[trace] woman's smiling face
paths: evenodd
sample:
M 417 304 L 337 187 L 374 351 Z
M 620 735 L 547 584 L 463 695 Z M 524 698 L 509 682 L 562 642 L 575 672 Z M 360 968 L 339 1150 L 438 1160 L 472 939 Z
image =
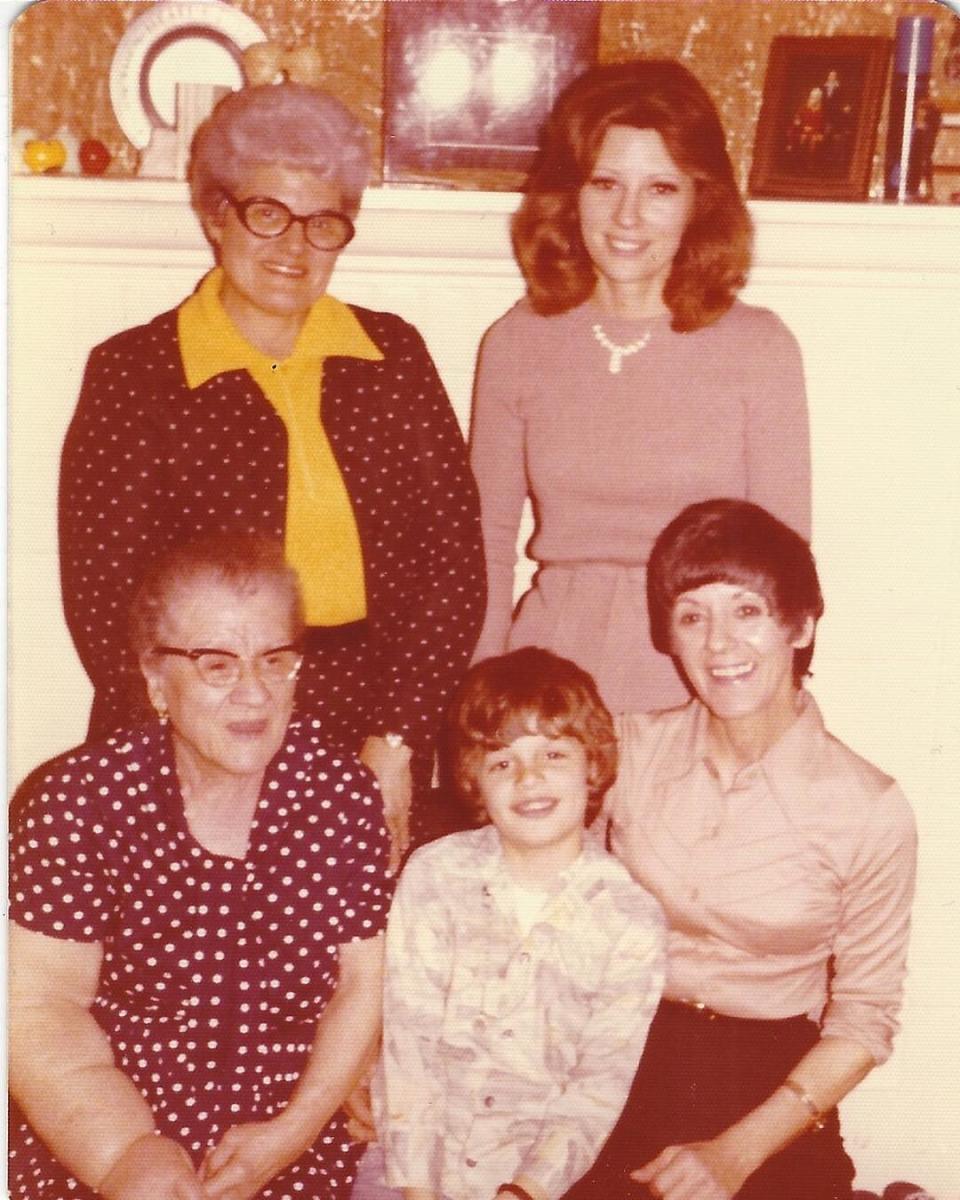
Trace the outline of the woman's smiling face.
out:
M 313 304 L 326 292 L 340 250 L 319 250 L 307 242 L 302 224 L 294 223 L 278 237 L 262 238 L 247 230 L 232 207 L 225 205 L 216 218 L 208 217 L 205 222 L 207 233 L 218 249 L 219 263 L 225 273 L 220 301 L 240 331 L 255 345 L 285 324 L 298 330 Z M 234 197 L 238 202 L 259 196 L 280 201 L 296 216 L 305 216 L 323 209 L 342 210 L 342 195 L 339 185 L 308 170 L 290 168 L 274 164 L 261 164 L 248 171 L 236 189 Z
M 579 191 L 580 228 L 584 244 L 598 274 L 597 297 L 602 303 L 625 289 L 659 301 L 694 207 L 694 180 L 675 163 L 658 131 L 614 124 L 606 132 L 591 174 Z
M 782 625 L 765 593 L 740 583 L 717 581 L 683 592 L 674 603 L 670 620 L 671 645 L 699 699 L 720 722 L 755 721 L 772 729 L 791 724 L 796 690 L 793 680 L 794 651 L 809 644 L 813 634 L 813 618 L 807 618 L 799 632 Z
M 289 590 L 275 579 L 254 580 L 241 589 L 210 575 L 184 582 L 173 591 L 158 629 L 158 644 L 185 649 L 218 649 L 244 658 L 240 677 L 232 687 L 218 688 L 203 681 L 191 660 L 173 655 L 144 655 L 143 666 L 152 703 L 169 712 L 178 764 L 194 779 L 213 781 L 227 776 L 253 778 L 261 775 L 279 749 L 292 713 L 296 677 L 279 681 L 263 677 L 251 660 L 256 656 L 293 642 L 296 631 Z

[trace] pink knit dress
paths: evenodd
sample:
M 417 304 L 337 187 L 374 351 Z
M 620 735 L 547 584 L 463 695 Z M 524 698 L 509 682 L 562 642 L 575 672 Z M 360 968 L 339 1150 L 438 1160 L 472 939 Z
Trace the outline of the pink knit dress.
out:
M 686 505 L 716 496 L 744 497 L 762 505 L 809 538 L 810 529 L 809 426 L 801 357 L 795 338 L 773 312 L 738 302 L 714 324 L 690 333 L 673 332 L 667 316 L 640 322 L 610 317 L 591 301 L 558 316 L 540 317 L 524 299 L 489 329 L 481 347 L 471 434 L 471 460 L 480 491 L 488 580 L 488 609 L 475 660 L 532 643 L 573 659 L 593 674 L 612 711 L 639 711 L 681 704 L 688 695 L 670 659 L 653 650 L 649 635 L 645 593 L 647 556 L 658 531 Z M 526 496 L 534 502 L 535 532 L 528 549 L 540 569 L 514 613 L 513 595 L 518 529 Z M 619 373 L 610 371 L 612 354 L 596 340 L 595 323 L 610 342 L 624 346 L 651 335 L 642 349 L 621 359 Z

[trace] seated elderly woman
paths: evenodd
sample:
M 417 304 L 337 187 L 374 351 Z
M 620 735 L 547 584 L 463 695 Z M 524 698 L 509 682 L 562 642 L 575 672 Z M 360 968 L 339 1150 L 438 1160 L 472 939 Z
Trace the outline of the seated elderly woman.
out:
M 620 718 L 621 773 L 605 805 L 612 847 L 634 875 L 663 904 L 668 924 L 668 980 L 626 1108 L 594 1169 L 568 1194 L 579 1198 L 652 1196 L 672 1200 L 849 1200 L 854 1170 L 841 1141 L 836 1105 L 889 1052 L 901 998 L 915 869 L 915 829 L 911 811 L 896 783 L 827 733 L 814 698 L 802 688 L 823 603 L 814 559 L 805 540 L 762 508 L 743 500 L 718 499 L 689 506 L 657 537 L 649 562 L 648 597 L 654 645 L 675 658 L 695 697 L 681 709 Z
M 388 841 L 374 781 L 354 760 L 326 749 L 316 722 L 291 720 L 303 622 L 297 582 L 278 544 L 247 535 L 197 541 L 169 552 L 151 566 L 132 606 L 132 640 L 158 719 L 72 751 L 33 776 L 12 817 L 10 974 L 11 1193 L 21 1200 L 103 1196 L 110 1200 L 245 1200 L 249 1197 L 343 1196 L 356 1157 L 337 1112 L 379 1035 L 382 937 L 391 889 L 387 873 Z
M 143 690 L 125 639 L 125 617 L 143 570 L 169 546 L 193 537 L 240 527 L 281 539 L 302 583 L 307 625 L 296 704 L 321 720 L 327 742 L 356 750 L 379 777 L 390 821 L 402 846 L 413 785 L 430 783 L 433 743 L 448 696 L 467 665 L 484 608 L 484 571 L 477 497 L 460 430 L 430 355 L 417 331 L 395 315 L 346 305 L 326 293 L 338 256 L 351 239 L 369 169 L 368 137 L 362 125 L 336 98 L 305 84 L 286 82 L 245 88 L 226 97 L 195 135 L 190 166 L 191 200 L 219 263 L 180 306 L 93 349 L 63 452 L 60 487 L 60 551 L 63 603 L 71 635 L 96 692 L 88 736 L 101 736 L 127 724 Z

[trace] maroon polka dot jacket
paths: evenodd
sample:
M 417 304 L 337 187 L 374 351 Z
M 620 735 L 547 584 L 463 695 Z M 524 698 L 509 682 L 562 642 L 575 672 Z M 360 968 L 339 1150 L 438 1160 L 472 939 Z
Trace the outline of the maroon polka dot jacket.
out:
M 59 503 L 61 581 L 65 614 L 76 648 L 96 691 L 89 733 L 98 736 L 128 722 L 132 697 L 143 697 L 137 668 L 127 644 L 127 612 L 145 566 L 170 544 L 204 533 L 242 529 L 282 537 L 286 511 L 287 435 L 282 421 L 246 370 L 226 372 L 191 391 L 186 384 L 177 338 L 177 312 L 172 309 L 145 325 L 121 332 L 92 351 L 62 454 Z M 465 668 L 477 636 L 485 605 L 485 576 L 477 496 L 460 430 L 433 362 L 418 332 L 394 314 L 352 309 L 385 358 L 376 362 L 346 357 L 326 358 L 323 379 L 323 421 L 353 505 L 363 547 L 370 647 L 379 709 L 368 731 L 397 731 L 424 749 L 432 739 L 448 696 Z

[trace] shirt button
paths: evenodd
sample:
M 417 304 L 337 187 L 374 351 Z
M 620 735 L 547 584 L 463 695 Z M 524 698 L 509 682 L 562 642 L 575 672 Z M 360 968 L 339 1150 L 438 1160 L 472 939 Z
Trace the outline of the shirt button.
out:
M 489 1095 L 485 1097 L 483 1102 L 485 1107 L 489 1109 L 493 1107 L 495 1102 L 493 1095 Z
M 465 1158 L 465 1165 L 470 1168 L 475 1168 L 477 1165 L 477 1160 L 470 1158 Z
M 478 1032 L 483 1032 L 486 1028 L 486 1021 L 482 1018 L 478 1018 L 474 1020 L 473 1026 L 474 1030 Z
M 502 1030 L 501 1035 L 502 1038 L 509 1039 L 514 1037 L 514 1032 L 511 1028 L 507 1028 Z

